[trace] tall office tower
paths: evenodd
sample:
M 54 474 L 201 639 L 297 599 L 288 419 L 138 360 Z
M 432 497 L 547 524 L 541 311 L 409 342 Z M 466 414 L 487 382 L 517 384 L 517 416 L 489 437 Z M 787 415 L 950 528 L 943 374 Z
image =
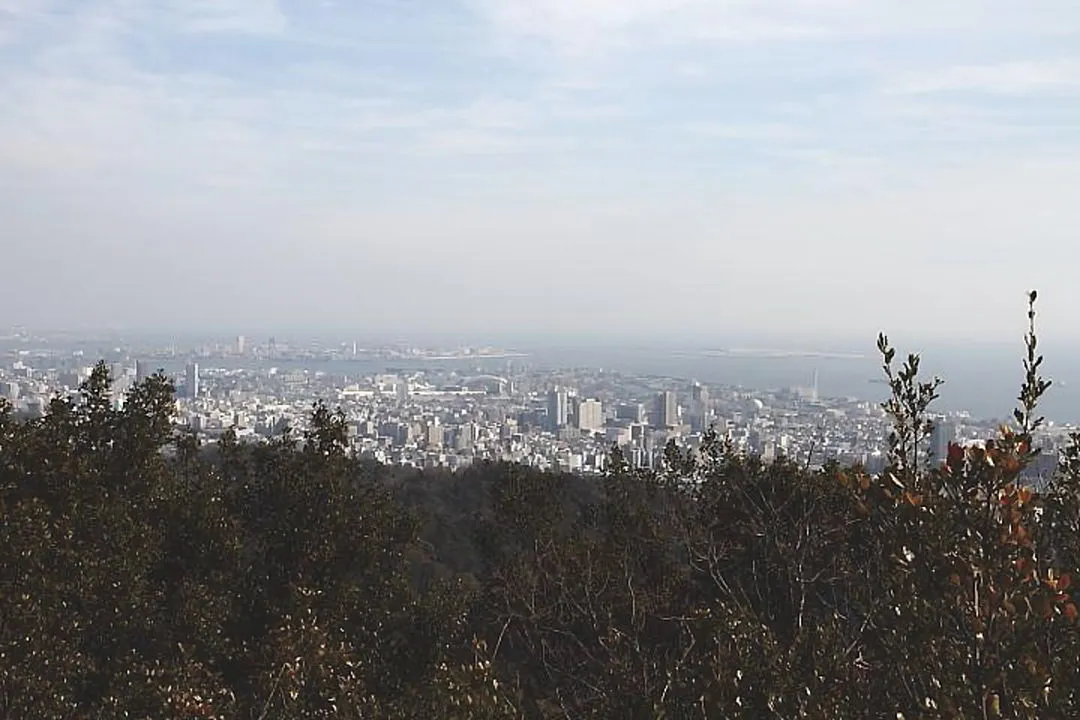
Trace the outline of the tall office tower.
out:
M 444 427 L 436 420 L 425 425 L 424 433 L 425 443 L 429 449 L 437 449 L 442 448 L 444 441 Z
M 653 426 L 660 428 L 674 427 L 678 425 L 678 408 L 674 391 L 662 391 L 656 395 L 656 405 L 654 409 Z
M 645 421 L 646 414 L 644 406 L 639 403 L 621 403 L 616 406 L 616 417 L 619 419 L 628 420 L 633 423 L 641 423 Z
M 408 378 L 404 377 L 398 377 L 394 383 L 394 390 L 397 402 L 401 405 L 404 405 L 408 403 L 410 396 L 410 383 Z
M 701 431 L 707 428 L 708 419 L 711 415 L 711 408 L 709 391 L 707 387 L 694 380 L 690 388 L 689 421 L 693 430 L 697 431 Z
M 955 424 L 944 418 L 934 421 L 930 439 L 929 461 L 934 464 L 944 463 L 948 456 L 948 448 L 950 443 L 955 443 L 957 436 L 957 428 Z
M 566 426 L 568 422 L 569 408 L 569 401 L 568 394 L 565 390 L 555 389 L 550 392 L 548 398 L 548 421 L 550 429 L 555 430 Z
M 199 365 L 196 363 L 190 363 L 186 366 L 185 379 L 185 386 L 186 394 L 189 399 L 194 399 L 198 397 L 200 391 L 199 370 Z
M 136 370 L 136 382 L 141 383 L 150 377 L 153 373 L 148 362 L 144 360 L 136 360 L 135 366 Z
M 695 381 L 691 387 L 691 400 L 704 406 L 708 405 L 710 397 L 708 388 L 700 383 Z
M 602 405 L 599 400 L 591 399 L 586 399 L 581 401 L 578 407 L 578 425 L 579 429 L 587 431 L 598 431 L 603 429 L 603 416 Z
M 237 355 L 244 355 L 246 347 L 246 338 L 242 335 L 238 335 L 235 342 L 235 351 Z

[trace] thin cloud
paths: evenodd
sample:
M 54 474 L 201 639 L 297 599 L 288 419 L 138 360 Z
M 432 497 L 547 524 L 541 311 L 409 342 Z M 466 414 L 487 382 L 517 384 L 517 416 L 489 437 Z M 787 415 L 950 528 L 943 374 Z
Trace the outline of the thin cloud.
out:
M 774 140 L 783 141 L 796 139 L 804 136 L 803 132 L 793 125 L 769 122 L 763 122 L 756 124 L 693 123 L 684 127 L 687 132 L 705 137 L 726 140 Z
M 39 14 L 49 7 L 50 3 L 49 0 L 0 0 L 0 18 L 6 16 L 17 19 Z
M 975 92 L 1012 95 L 1059 91 L 1080 91 L 1080 60 L 1058 61 L 1019 61 L 982 65 L 962 65 L 949 67 L 941 71 L 903 78 L 888 87 L 886 91 L 899 94 L 923 94 L 953 92 Z
M 782 42 L 956 33 L 972 34 L 998 32 L 1060 34 L 1080 32 L 1080 6 L 1069 0 L 960 0 L 946 4 L 934 0 L 655 0 L 468 0 L 470 7 L 489 25 L 500 48 L 518 48 L 515 39 L 527 38 L 539 41 L 566 57 L 593 57 L 655 45 L 676 45 L 690 41 L 710 43 Z
M 715 2 L 704 0 L 471 0 L 472 7 L 493 29 L 497 42 L 509 48 L 515 47 L 514 38 L 528 38 L 544 42 L 561 55 L 572 57 L 598 57 L 614 50 L 627 50 L 644 45 L 673 44 L 688 40 L 738 39 L 742 40 L 789 38 L 820 32 L 817 28 L 801 25 L 782 16 L 768 17 L 754 3 L 738 0 L 731 2 Z
M 233 34 L 272 35 L 283 33 L 288 27 L 287 16 L 275 0 L 176 0 L 166 5 L 167 13 L 173 17 L 182 31 L 196 33 L 229 33 Z

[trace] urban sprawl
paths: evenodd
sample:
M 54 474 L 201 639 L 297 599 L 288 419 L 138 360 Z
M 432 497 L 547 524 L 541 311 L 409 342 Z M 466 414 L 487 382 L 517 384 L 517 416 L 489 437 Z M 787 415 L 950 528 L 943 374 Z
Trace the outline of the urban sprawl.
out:
M 588 368 L 554 370 L 533 368 L 525 356 L 491 348 L 428 349 L 405 347 L 358 348 L 354 342 L 332 348 L 292 347 L 272 341 L 254 347 L 241 336 L 234 341 L 178 353 L 175 347 L 116 347 L 100 353 L 110 368 L 114 402 L 120 406 L 132 385 L 170 365 L 177 390 L 176 422 L 197 434 L 204 443 L 215 443 L 231 429 L 240 440 L 259 442 L 278 436 L 287 428 L 302 432 L 317 399 L 344 413 L 353 454 L 383 463 L 418 468 L 460 468 L 482 461 L 510 461 L 537 467 L 584 473 L 603 473 L 612 446 L 618 445 L 631 465 L 656 468 L 669 440 L 685 448 L 698 448 L 710 427 L 738 448 L 769 461 L 782 456 L 816 467 L 832 460 L 844 465 L 861 464 L 874 473 L 884 466 L 890 422 L 878 402 L 863 399 L 819 397 L 814 377 L 803 387 L 758 389 L 702 384 L 691 379 L 636 375 Z M 98 358 L 58 342 L 45 344 L 29 336 L 8 338 L 8 355 L 0 364 L 0 394 L 21 414 L 40 417 L 57 394 L 75 394 Z M 976 419 L 964 412 L 936 416 L 927 454 L 931 463 L 942 458 L 950 442 L 971 443 L 993 436 L 995 422 Z M 1071 428 L 1048 423 L 1039 439 L 1045 462 L 1036 463 L 1032 473 L 1048 473 Z M 385 372 L 351 371 L 350 360 L 384 368 Z M 408 361 L 409 369 L 391 369 Z

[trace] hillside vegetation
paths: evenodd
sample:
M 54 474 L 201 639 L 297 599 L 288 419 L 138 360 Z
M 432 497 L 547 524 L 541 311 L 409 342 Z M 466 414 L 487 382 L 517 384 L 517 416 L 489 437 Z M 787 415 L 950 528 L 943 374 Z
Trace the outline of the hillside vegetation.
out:
M 915 355 L 898 366 L 886 337 L 879 342 L 893 397 L 885 406 L 895 422 L 888 469 L 875 478 L 855 467 L 812 470 L 786 459 L 769 465 L 736 453 L 715 435 L 694 455 L 670 446 L 663 470 L 635 471 L 614 450 L 609 474 L 595 480 L 507 465 L 479 465 L 459 473 L 405 471 L 362 463 L 347 454 L 344 418 L 319 404 L 309 432 L 263 445 L 239 444 L 229 437 L 211 454 L 172 425 L 173 387 L 158 375 L 135 387 L 120 411 L 110 407 L 108 372 L 100 365 L 77 397 L 56 399 L 43 418 L 22 422 L 0 407 L 0 718 L 236 718 L 268 720 L 300 718 L 820 718 L 1080 718 L 1080 640 L 1075 579 L 1080 568 L 1080 441 L 1062 459 L 1056 477 L 1038 494 L 1017 481 L 1032 456 L 1038 398 L 1046 391 L 1032 327 L 1015 421 L 979 448 L 952 447 L 943 465 L 928 468 L 923 452 L 936 382 L 921 382 Z

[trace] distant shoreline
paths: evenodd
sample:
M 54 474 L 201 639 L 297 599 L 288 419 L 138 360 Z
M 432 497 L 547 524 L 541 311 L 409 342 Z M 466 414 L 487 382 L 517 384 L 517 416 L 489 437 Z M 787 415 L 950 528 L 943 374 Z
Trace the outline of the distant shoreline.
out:
M 686 356 L 709 357 L 738 357 L 768 359 L 798 358 L 819 359 L 855 360 L 869 360 L 868 354 L 802 350 L 783 350 L 738 348 L 696 351 L 682 351 L 675 354 Z
M 483 354 L 457 355 L 421 356 L 403 356 L 399 357 L 395 356 L 387 359 L 399 360 L 403 359 L 424 361 L 473 360 L 506 359 L 521 358 L 530 357 L 527 353 L 511 353 Z

